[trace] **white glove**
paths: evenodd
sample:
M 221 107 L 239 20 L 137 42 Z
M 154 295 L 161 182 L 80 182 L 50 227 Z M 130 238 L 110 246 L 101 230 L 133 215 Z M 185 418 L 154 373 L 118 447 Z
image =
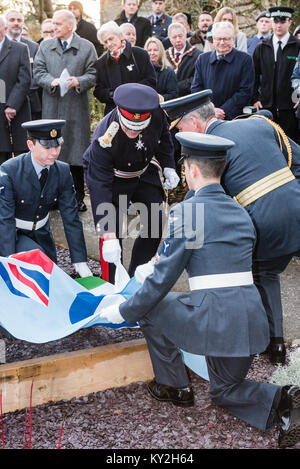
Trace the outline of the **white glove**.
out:
M 73 266 L 75 270 L 79 275 L 80 277 L 84 277 L 93 276 L 93 275 L 86 262 L 82 262 L 78 263 L 74 263 Z
M 123 317 L 121 315 L 119 309 L 119 305 L 117 304 L 106 307 L 106 308 L 103 309 L 100 315 L 100 319 L 101 318 L 107 319 L 107 321 L 115 324 L 119 324 L 125 321 Z
M 165 168 L 163 174 L 164 172 L 165 179 L 164 188 L 167 189 L 174 189 L 178 184 L 180 179 L 176 172 L 173 168 Z
M 118 239 L 108 239 L 103 242 L 102 254 L 103 258 L 106 262 L 113 263 L 117 264 L 121 259 L 121 249 L 120 244 Z
M 156 260 L 154 256 L 149 262 L 138 266 L 135 271 L 134 276 L 137 282 L 142 284 L 145 280 L 146 278 L 152 274 L 154 270 L 154 267 Z

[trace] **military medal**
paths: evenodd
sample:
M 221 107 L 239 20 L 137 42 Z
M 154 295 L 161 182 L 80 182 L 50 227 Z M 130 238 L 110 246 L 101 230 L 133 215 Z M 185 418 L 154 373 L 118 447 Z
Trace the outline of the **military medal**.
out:
M 138 140 L 135 144 L 136 149 L 138 150 L 142 150 L 144 147 L 144 141 L 143 143 L 141 134 L 139 134 L 138 139 Z

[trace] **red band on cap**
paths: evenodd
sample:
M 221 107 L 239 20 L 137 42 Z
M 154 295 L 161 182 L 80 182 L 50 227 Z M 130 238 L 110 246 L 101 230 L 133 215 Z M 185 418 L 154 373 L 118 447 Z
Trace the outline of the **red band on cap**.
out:
M 119 108 L 120 111 L 124 117 L 132 121 L 139 122 L 146 120 L 151 114 L 150 112 L 142 114 L 138 113 L 131 113 L 121 108 Z

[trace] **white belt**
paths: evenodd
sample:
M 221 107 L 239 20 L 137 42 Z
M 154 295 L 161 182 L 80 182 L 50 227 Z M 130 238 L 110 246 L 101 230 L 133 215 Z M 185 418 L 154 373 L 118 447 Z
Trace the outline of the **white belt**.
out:
M 44 226 L 47 222 L 49 218 L 49 212 L 46 217 L 36 222 L 29 221 L 23 220 L 16 218 L 15 220 L 16 224 L 16 228 L 23 229 L 31 231 L 39 229 Z
M 125 178 L 132 178 L 139 177 L 148 169 L 149 165 L 149 164 L 146 167 L 141 170 L 133 172 L 132 170 L 131 172 L 123 171 L 119 170 L 114 168 L 113 170 L 116 177 Z M 155 157 L 153 157 L 150 162 L 150 163 L 156 165 L 159 170 L 162 174 L 162 169 L 160 164 Z
M 190 291 L 197 290 L 215 288 L 233 287 L 253 284 L 253 278 L 251 270 L 250 272 L 241 272 L 235 273 L 219 274 L 199 276 L 189 278 Z

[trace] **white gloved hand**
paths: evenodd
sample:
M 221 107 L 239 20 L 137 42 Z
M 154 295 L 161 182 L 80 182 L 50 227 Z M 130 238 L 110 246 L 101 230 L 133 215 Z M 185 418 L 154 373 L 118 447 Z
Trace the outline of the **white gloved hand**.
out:
M 79 276 L 83 278 L 84 277 L 93 276 L 93 275 L 86 262 L 82 262 L 78 263 L 74 263 L 73 266 L 77 274 L 78 272 Z
M 118 239 L 108 239 L 103 242 L 102 254 L 103 258 L 106 262 L 113 263 L 117 264 L 121 259 L 121 249 L 120 244 Z
M 149 262 L 138 266 L 135 271 L 134 276 L 137 282 L 142 284 L 145 280 L 146 278 L 152 274 L 154 270 L 154 267 L 156 260 L 154 256 Z
M 180 179 L 176 172 L 173 168 L 165 168 L 163 173 L 164 173 L 165 178 L 164 187 L 166 189 L 174 189 L 178 184 Z
M 100 319 L 101 318 L 107 319 L 107 321 L 115 324 L 119 324 L 125 321 L 123 317 L 121 315 L 119 309 L 119 305 L 117 304 L 106 307 L 106 308 L 103 309 L 100 315 Z

